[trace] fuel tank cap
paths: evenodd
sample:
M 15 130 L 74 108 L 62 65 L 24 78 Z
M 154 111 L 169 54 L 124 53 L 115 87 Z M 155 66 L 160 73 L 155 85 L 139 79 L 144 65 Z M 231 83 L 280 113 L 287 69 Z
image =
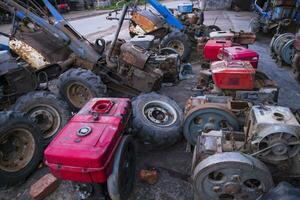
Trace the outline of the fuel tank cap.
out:
M 81 137 L 82 137 L 86 136 L 90 134 L 92 129 L 88 126 L 85 126 L 81 128 L 77 131 L 77 135 Z

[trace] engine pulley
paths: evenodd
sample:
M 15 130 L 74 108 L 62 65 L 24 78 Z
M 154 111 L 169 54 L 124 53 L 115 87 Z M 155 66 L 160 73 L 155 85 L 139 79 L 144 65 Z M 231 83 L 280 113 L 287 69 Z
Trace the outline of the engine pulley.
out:
M 200 105 L 190 110 L 187 114 L 185 119 L 183 131 L 185 137 L 190 144 L 195 145 L 197 141 L 197 137 L 203 132 L 208 132 L 212 130 L 239 130 L 240 128 L 239 122 L 236 116 L 228 109 L 223 106 L 217 105 Z
M 198 164 L 193 172 L 193 184 L 196 197 L 201 200 L 210 199 L 210 200 L 231 199 L 236 200 L 240 199 L 247 200 L 256 200 L 271 189 L 273 185 L 272 177 L 267 167 L 260 161 L 248 155 L 237 152 L 226 152 L 212 155 L 198 163 Z

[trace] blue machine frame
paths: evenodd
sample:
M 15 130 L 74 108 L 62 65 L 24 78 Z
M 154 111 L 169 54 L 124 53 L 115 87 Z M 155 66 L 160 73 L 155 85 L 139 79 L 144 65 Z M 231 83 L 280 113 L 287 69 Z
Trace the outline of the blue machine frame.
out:
M 297 8 L 300 6 L 300 0 L 296 0 L 296 6 L 289 6 L 291 7 L 285 6 L 279 6 L 271 7 L 273 8 L 268 7 L 264 9 L 258 4 L 258 0 L 255 0 L 254 7 L 255 7 L 255 11 L 259 14 L 259 18 L 258 23 L 259 23 L 259 27 L 263 29 L 263 30 L 267 30 L 269 28 L 268 26 L 272 23 L 278 23 L 282 20 L 289 20 L 294 21 L 298 23 L 300 22 L 300 13 Z M 268 0 L 265 2 L 269 4 L 269 3 L 275 0 Z
M 180 30 L 183 30 L 185 27 L 171 12 L 170 10 L 156 0 L 147 0 L 150 5 L 158 11 L 160 15 L 162 15 L 167 23 L 172 26 Z

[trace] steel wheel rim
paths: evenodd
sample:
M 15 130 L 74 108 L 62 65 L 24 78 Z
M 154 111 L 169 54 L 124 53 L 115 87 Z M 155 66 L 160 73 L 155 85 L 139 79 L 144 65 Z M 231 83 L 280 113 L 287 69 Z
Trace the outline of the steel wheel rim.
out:
M 0 146 L 3 148 L 0 148 L 0 169 L 4 171 L 11 172 L 16 172 L 26 167 L 27 165 L 32 159 L 33 158 L 36 146 L 35 147 L 35 142 L 34 138 L 31 133 L 27 130 L 23 128 L 15 128 L 6 133 L 3 137 L 0 138 Z
M 294 45 L 295 39 L 293 39 L 289 41 L 282 47 L 281 52 L 281 56 L 284 62 L 287 64 L 291 65 L 295 54 L 295 50 Z
M 177 40 L 173 40 L 169 42 L 167 46 L 176 50 L 181 57 L 184 53 L 185 49 L 184 45 L 181 41 Z
M 274 40 L 272 47 L 275 52 L 275 49 L 278 44 L 278 43 L 281 39 L 281 38 L 293 36 L 293 34 L 289 33 L 284 33 L 286 34 L 281 34 L 277 36 Z
M 149 121 L 153 124 L 160 127 L 165 127 L 173 125 L 176 121 L 178 117 L 178 115 L 176 111 L 173 107 L 166 103 L 162 101 L 152 101 L 145 104 L 145 106 L 143 108 L 143 115 L 145 119 Z
M 38 104 L 40 105 L 36 105 L 34 108 L 27 112 L 27 115 L 31 117 L 39 127 L 41 130 L 43 134 L 43 138 L 46 139 L 51 137 L 56 134 L 56 133 L 59 129 L 61 124 L 61 118 L 59 113 L 56 109 L 51 106 L 44 104 Z
M 295 38 L 296 37 L 292 34 L 286 33 L 288 34 L 282 34 L 284 35 L 278 36 L 278 37 L 274 42 L 274 50 L 277 55 L 279 55 L 282 48 L 286 42 L 287 41 L 288 41 Z
M 82 108 L 86 103 L 89 100 L 93 97 L 92 92 L 89 90 L 90 89 L 83 84 L 81 83 L 71 83 L 67 88 L 67 97 L 71 104 L 77 108 Z

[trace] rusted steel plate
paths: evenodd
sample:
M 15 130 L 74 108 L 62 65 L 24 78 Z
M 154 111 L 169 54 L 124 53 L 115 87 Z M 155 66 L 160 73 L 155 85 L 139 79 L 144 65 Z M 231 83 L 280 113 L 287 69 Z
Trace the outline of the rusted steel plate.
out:
M 138 46 L 132 44 L 132 43 L 129 42 L 124 44 L 121 47 L 121 59 L 125 61 L 126 63 L 134 66 L 138 68 L 142 69 L 144 68 L 147 61 L 150 56 L 149 52 L 146 50 Z
M 139 25 L 141 28 L 142 29 L 147 33 L 151 32 L 157 29 L 162 28 L 163 24 L 163 20 L 161 18 L 150 11 L 148 10 L 143 10 L 141 11 L 132 13 L 132 21 Z
M 235 32 L 234 41 L 236 43 L 243 45 L 251 44 L 255 43 L 256 39 L 256 35 L 254 33 L 248 32 Z
M 29 64 L 34 68 L 37 69 L 39 69 L 44 66 L 50 63 L 36 50 L 22 41 L 15 39 L 13 39 L 9 41 L 9 43 L 10 49 L 13 51 Z

